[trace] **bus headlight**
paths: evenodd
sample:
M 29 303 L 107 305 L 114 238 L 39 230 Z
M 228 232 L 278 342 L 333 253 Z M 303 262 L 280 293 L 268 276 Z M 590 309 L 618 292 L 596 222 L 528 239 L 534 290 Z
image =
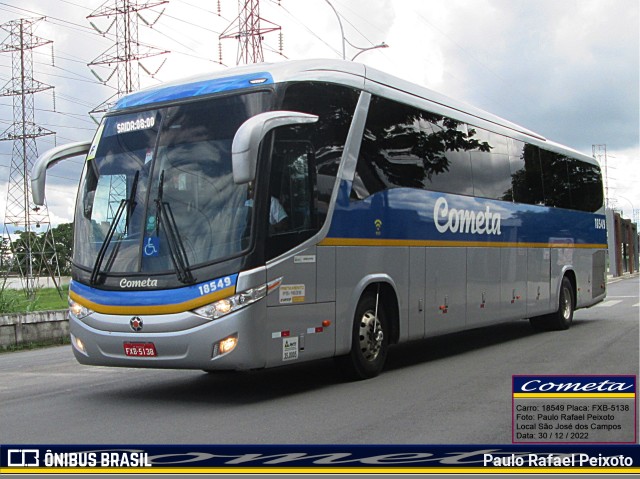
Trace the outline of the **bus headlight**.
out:
M 282 283 L 282 277 L 268 283 L 244 291 L 193 310 L 194 313 L 209 319 L 217 319 L 260 300 L 273 291 Z
M 193 310 L 194 313 L 210 319 L 217 319 L 230 313 L 238 310 L 261 299 L 266 296 L 267 288 L 265 284 L 259 287 L 250 289 L 226 298 L 217 301 Z
M 77 319 L 82 319 L 87 316 L 93 313 L 93 311 L 89 309 L 77 302 L 68 297 L 68 304 L 70 313 Z

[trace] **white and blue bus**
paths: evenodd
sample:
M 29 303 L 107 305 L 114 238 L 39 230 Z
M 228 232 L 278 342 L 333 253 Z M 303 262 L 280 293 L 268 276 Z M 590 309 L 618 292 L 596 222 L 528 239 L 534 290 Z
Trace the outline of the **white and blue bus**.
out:
M 265 368 L 336 356 L 355 377 L 366 378 L 381 373 L 389 345 L 526 317 L 536 329 L 565 329 L 570 326 L 574 310 L 594 305 L 605 298 L 606 235 L 601 171 L 595 160 L 505 120 L 358 63 L 335 61 L 294 61 L 247 66 L 150 88 L 121 98 L 101 122 L 93 141 L 62 146 L 41 155 L 33 170 L 32 188 L 35 204 L 43 204 L 47 166 L 74 155 L 86 155 L 75 211 L 73 269 L 69 292 L 71 347 L 82 364 L 134 367 L 203 369 L 207 371 Z

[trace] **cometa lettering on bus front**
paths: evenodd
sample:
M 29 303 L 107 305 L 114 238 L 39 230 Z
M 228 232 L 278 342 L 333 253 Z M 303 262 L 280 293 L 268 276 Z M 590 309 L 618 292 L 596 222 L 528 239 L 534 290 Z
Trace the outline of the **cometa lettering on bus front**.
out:
M 142 280 L 129 280 L 126 278 L 122 278 L 119 284 L 121 288 L 145 287 L 157 287 L 158 283 L 156 279 L 149 278 Z
M 494 235 L 501 235 L 501 217 L 500 213 L 492 212 L 490 206 L 486 206 L 485 211 L 475 211 L 464 209 L 449 208 L 447 200 L 443 197 L 439 197 L 435 202 L 434 211 L 434 222 L 437 229 L 440 233 L 445 233 L 449 231 L 453 233 L 466 233 Z

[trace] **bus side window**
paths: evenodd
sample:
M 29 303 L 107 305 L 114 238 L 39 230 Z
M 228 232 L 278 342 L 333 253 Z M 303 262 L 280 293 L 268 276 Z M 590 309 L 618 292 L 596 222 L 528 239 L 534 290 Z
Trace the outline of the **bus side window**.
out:
M 508 201 L 512 201 L 511 175 L 510 171 L 508 142 L 506 137 L 474 126 L 468 126 L 468 137 L 477 141 L 478 146 L 470 151 L 473 177 L 474 196 Z
M 336 178 L 346 140 L 355 108 L 360 94 L 358 90 L 335 84 L 320 82 L 293 82 L 287 86 L 283 100 L 282 109 L 309 113 L 319 116 L 318 122 L 311 128 L 282 129 L 278 133 L 280 140 L 286 139 L 300 141 L 307 141 L 312 150 L 314 157 L 315 172 L 313 172 L 316 191 L 316 211 L 318 228 L 322 226 L 326 218 L 332 193 L 336 183 Z
M 510 154 L 513 199 L 517 202 L 534 205 L 544 205 L 544 194 L 539 154 L 539 148 L 536 146 L 515 141 Z
M 286 221 L 284 232 L 304 231 L 312 227 L 313 189 L 313 180 L 311 174 L 310 163 L 312 163 L 313 153 L 309 143 L 302 141 L 278 141 L 274 146 L 274 151 L 272 159 L 272 171 L 270 191 L 272 199 L 270 221 L 271 227 Z M 277 204 L 274 200 L 280 204 L 281 208 L 273 205 Z M 283 213 L 287 215 L 283 219 Z
M 570 208 L 571 202 L 569 179 L 566 158 L 562 155 L 544 149 L 540 149 L 540 159 L 543 181 L 545 204 L 547 206 L 566 208 Z
M 476 140 L 463 123 L 428 111 L 424 111 L 405 104 L 379 97 L 372 97 L 351 192 L 351 201 L 357 201 L 384 190 L 392 188 L 411 188 L 459 194 L 473 194 L 473 186 L 469 151 L 479 148 L 488 148 L 485 143 Z
M 269 258 L 277 256 L 312 236 L 318 231 L 318 223 L 316 211 L 315 172 L 315 160 L 312 145 L 306 141 L 281 141 L 275 140 L 273 148 L 269 192 L 269 239 L 267 249 Z
M 567 159 L 571 189 L 572 208 L 582 211 L 594 212 L 603 206 L 603 194 L 602 175 L 598 166 L 589 164 L 575 159 Z

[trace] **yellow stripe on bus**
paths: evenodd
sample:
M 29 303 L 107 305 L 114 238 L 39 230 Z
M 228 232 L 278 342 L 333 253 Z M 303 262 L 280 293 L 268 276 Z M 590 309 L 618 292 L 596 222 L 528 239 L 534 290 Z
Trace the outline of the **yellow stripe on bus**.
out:
M 640 473 L 640 467 L 611 466 L 607 467 L 548 467 L 544 466 L 534 467 L 495 467 L 491 466 L 483 467 L 452 467 L 430 466 L 426 467 L 380 466 L 375 467 L 367 466 L 336 467 L 318 466 L 311 467 L 307 466 L 282 467 L 266 466 L 208 466 L 178 467 L 156 466 L 154 467 L 97 467 L 93 468 L 85 467 L 10 467 L 0 468 L 0 474 L 47 474 L 51 475 L 68 474 L 72 475 L 81 474 L 124 474 L 128 475 L 137 474 L 175 474 L 194 475 L 203 474 L 246 475 L 250 474 L 279 475 L 306 474 L 345 475 L 418 474 L 495 474 L 507 475 L 538 474 L 560 475 L 611 474 L 618 473 L 627 475 Z
M 191 300 L 178 303 L 159 305 L 106 305 L 94 302 L 69 290 L 69 297 L 81 305 L 98 313 L 125 315 L 138 315 L 167 314 L 178 313 L 194 309 L 230 296 L 235 293 L 235 285 Z M 170 296 L 170 291 L 166 293 Z
M 547 243 L 501 242 L 467 241 L 433 240 L 415 240 L 393 239 L 348 238 L 325 238 L 319 244 L 319 246 L 383 246 L 406 247 L 483 247 L 506 248 L 561 248 L 584 249 L 607 249 L 607 244 L 586 244 L 564 243 Z

